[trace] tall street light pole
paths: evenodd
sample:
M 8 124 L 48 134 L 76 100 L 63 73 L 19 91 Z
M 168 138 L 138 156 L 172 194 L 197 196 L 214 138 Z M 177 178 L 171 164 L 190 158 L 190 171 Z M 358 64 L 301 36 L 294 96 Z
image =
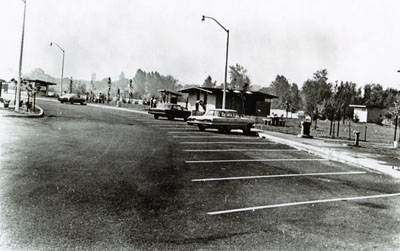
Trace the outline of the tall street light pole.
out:
M 26 8 L 26 0 L 22 0 L 24 4 L 23 26 L 22 31 L 22 35 L 20 52 L 19 69 L 19 73 L 17 85 L 16 95 L 16 99 L 15 110 L 18 111 L 19 111 L 20 107 L 21 91 L 22 73 L 22 66 L 23 52 L 24 38 L 25 26 Z
M 60 97 L 62 94 L 63 78 L 64 68 L 64 64 L 65 50 L 61 48 L 61 46 L 56 43 L 52 42 L 50 44 L 51 47 L 53 44 L 55 45 L 62 51 L 63 55 L 62 60 L 62 65 L 61 78 L 60 93 Z
M 223 96 L 222 105 L 222 109 L 225 109 L 226 99 L 226 95 L 227 77 L 228 60 L 229 42 L 229 30 L 227 29 L 213 17 L 205 16 L 203 14 L 202 18 L 202 22 L 204 22 L 206 18 L 214 20 L 226 33 L 227 31 L 227 37 L 226 54 L 225 72 L 225 76 L 223 88 Z

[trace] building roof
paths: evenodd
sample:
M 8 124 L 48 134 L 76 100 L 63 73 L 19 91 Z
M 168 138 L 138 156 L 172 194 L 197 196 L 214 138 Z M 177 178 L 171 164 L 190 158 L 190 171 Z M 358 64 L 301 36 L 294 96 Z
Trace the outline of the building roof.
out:
M 354 108 L 376 108 L 383 109 L 383 107 L 376 106 L 372 105 L 364 105 L 350 104 L 349 107 Z
M 201 91 L 209 93 L 222 93 L 224 89 L 220 88 L 208 87 L 202 87 L 192 86 L 194 87 L 184 88 L 186 89 L 181 89 L 180 92 L 185 93 L 190 93 L 194 91 Z M 256 91 L 246 91 L 245 94 L 250 95 L 255 94 L 253 95 L 262 96 L 265 98 L 269 98 L 271 99 L 275 98 L 279 98 L 278 97 L 273 95 L 262 92 Z M 227 88 L 226 92 L 229 93 L 241 93 L 241 91 L 232 90 L 228 90 Z
M 42 86 L 56 85 L 56 83 L 49 82 L 41 80 L 36 79 L 34 80 L 28 79 L 24 79 L 24 81 L 32 83 L 37 83 L 41 85 Z
M 165 89 L 159 89 L 158 92 L 163 93 L 170 94 L 178 96 L 182 96 L 183 95 L 177 92 L 172 91 Z

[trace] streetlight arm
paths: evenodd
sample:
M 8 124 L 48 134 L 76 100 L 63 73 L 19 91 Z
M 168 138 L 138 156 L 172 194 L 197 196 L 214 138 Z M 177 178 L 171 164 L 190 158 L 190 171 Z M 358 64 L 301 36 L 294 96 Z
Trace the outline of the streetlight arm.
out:
M 229 30 L 227 29 L 220 23 L 214 18 L 213 17 L 205 16 L 203 14 L 202 19 L 202 21 L 205 21 L 205 18 L 208 18 L 213 20 L 222 28 L 227 32 L 229 32 Z
M 61 46 L 54 42 L 51 42 L 50 45 L 51 46 L 54 44 L 55 45 L 64 53 L 65 52 L 64 49 L 61 48 Z

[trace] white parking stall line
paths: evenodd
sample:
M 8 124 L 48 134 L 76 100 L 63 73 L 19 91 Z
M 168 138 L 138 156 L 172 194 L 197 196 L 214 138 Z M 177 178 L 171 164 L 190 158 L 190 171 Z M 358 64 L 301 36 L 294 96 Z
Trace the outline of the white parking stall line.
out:
M 226 159 L 224 160 L 201 160 L 189 161 L 185 161 L 185 163 L 191 164 L 210 163 L 225 163 L 244 162 L 279 162 L 283 161 L 288 162 L 288 161 L 293 162 L 300 161 L 298 162 L 305 161 L 330 161 L 327 159 L 234 159 L 232 160 Z
M 260 149 L 242 148 L 240 149 L 187 149 L 182 151 L 187 152 L 250 152 L 248 151 L 253 152 L 300 152 L 303 150 L 291 149 Z
M 173 127 L 162 127 L 157 129 L 164 130 L 168 130 L 172 131 L 177 130 L 194 131 L 199 131 L 193 128 L 187 127 L 179 127 L 181 128 Z
M 273 175 L 269 175 L 249 176 L 234 177 L 214 178 L 194 179 L 190 180 L 193 182 L 200 182 L 219 181 L 240 180 L 253 179 L 257 179 L 278 178 L 294 177 L 315 176 L 320 176 L 341 175 L 350 175 L 363 174 L 367 174 L 367 172 L 363 172 L 355 171 L 353 172 L 340 172 L 320 173 L 313 173 L 293 174 L 289 174 Z
M 184 131 L 182 131 L 184 132 L 180 131 L 169 131 L 166 133 L 171 134 L 187 134 L 189 133 Z M 197 130 L 193 130 L 193 132 L 205 134 L 203 135 L 215 135 L 213 134 L 202 131 Z M 191 135 L 193 133 L 188 134 Z
M 255 145 L 276 145 L 279 143 L 271 142 L 244 142 L 226 141 L 220 141 L 216 142 L 180 142 L 180 144 L 238 144 Z
M 156 124 L 157 125 L 152 124 L 149 126 L 156 127 L 171 128 L 183 127 L 188 128 L 192 128 L 186 125 L 175 124 L 171 125 L 165 124 L 158 124 L 160 125 Z
M 203 138 L 215 138 L 232 139 L 249 139 L 260 140 L 259 138 L 253 137 L 234 136 L 220 136 L 210 135 L 212 136 L 206 135 L 202 135 L 204 136 L 173 136 L 173 138 L 186 138 L 190 139 Z
M 320 200 L 306 201 L 298 202 L 286 203 L 271 205 L 259 206 L 253 207 L 241 208 L 226 210 L 210 212 L 206 213 L 209 215 L 217 215 L 233 213 L 251 211 L 266 209 L 294 206 L 313 204 L 327 203 L 332 202 L 351 201 L 358 200 L 379 199 L 384 198 L 395 197 L 400 196 L 400 193 L 394 193 L 392 194 L 384 194 L 368 196 L 351 197 L 343 198 L 337 198 Z

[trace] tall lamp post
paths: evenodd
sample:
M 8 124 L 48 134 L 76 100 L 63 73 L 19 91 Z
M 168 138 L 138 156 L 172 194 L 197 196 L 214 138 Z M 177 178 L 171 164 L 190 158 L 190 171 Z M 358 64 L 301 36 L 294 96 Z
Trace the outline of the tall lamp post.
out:
M 16 96 L 15 109 L 17 112 L 20 108 L 21 91 L 22 73 L 22 64 L 23 54 L 24 36 L 25 26 L 26 8 L 26 0 L 22 0 L 24 4 L 23 26 L 22 31 L 22 35 L 20 52 L 19 69 L 19 73 L 17 85 Z
M 229 30 L 225 28 L 222 24 L 218 22 L 215 18 L 203 15 L 202 18 L 202 22 L 204 22 L 206 18 L 214 20 L 226 33 L 227 31 L 227 37 L 226 54 L 225 72 L 225 77 L 224 81 L 223 92 L 222 109 L 225 109 L 226 99 L 226 95 L 227 77 L 228 60 L 229 42 Z
M 62 52 L 63 53 L 62 62 L 61 80 L 60 91 L 60 97 L 62 94 L 62 90 L 63 80 L 64 64 L 65 50 L 61 48 L 61 46 L 56 43 L 52 42 L 50 42 L 50 46 L 54 45 L 53 44 L 57 46 Z

